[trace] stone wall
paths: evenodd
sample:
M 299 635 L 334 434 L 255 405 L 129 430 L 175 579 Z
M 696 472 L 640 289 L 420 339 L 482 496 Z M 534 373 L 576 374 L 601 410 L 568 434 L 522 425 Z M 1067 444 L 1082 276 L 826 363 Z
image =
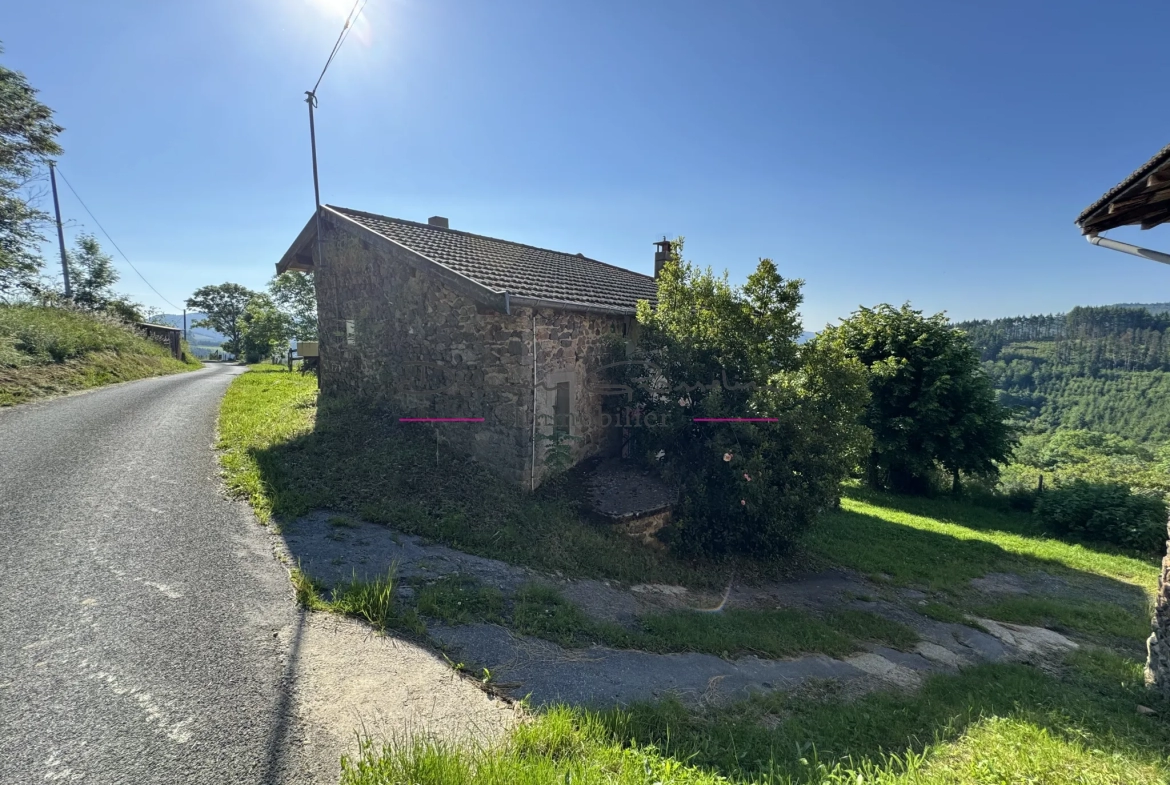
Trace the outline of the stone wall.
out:
M 536 312 L 537 412 L 538 433 L 547 436 L 552 435 L 556 383 L 569 381 L 571 402 L 570 434 L 576 438 L 568 442 L 575 461 L 602 452 L 609 452 L 620 448 L 620 431 L 602 412 L 605 379 L 602 367 L 606 361 L 606 347 L 610 340 L 624 338 L 629 328 L 627 318 L 604 315 L 542 309 Z M 550 443 L 547 439 L 537 439 L 538 462 Z M 542 469 L 538 464 L 538 483 Z
M 321 394 L 352 397 L 385 407 L 395 417 L 484 417 L 484 423 L 420 424 L 420 428 L 439 428 L 441 438 L 479 458 L 509 480 L 526 488 L 546 476 L 543 459 L 548 442 L 533 438 L 534 401 L 537 433 L 551 434 L 556 381 L 569 381 L 572 404 L 572 449 L 576 460 L 612 445 L 602 424 L 596 381 L 606 337 L 620 335 L 628 328 L 625 318 L 548 309 L 513 308 L 511 314 L 473 300 L 427 269 L 429 263 L 392 244 L 372 244 L 349 232 L 327 227 L 324 237 L 324 260 L 315 261 L 319 311 Z M 534 393 L 534 345 L 536 381 Z
M 1162 562 L 1162 567 L 1157 589 L 1153 622 L 1153 632 L 1147 642 L 1148 656 L 1145 674 L 1147 685 L 1156 690 L 1165 698 L 1170 698 L 1170 542 L 1167 542 L 1168 551 Z

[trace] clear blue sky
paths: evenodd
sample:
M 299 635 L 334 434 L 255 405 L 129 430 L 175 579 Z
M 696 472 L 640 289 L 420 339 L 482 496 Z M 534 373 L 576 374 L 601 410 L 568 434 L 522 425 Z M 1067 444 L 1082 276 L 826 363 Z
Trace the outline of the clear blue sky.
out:
M 815 330 L 863 305 L 905 302 L 960 319 L 1067 310 L 1077 304 L 1170 300 L 1170 268 L 1086 244 L 1072 223 L 1078 212 L 1170 140 L 1169 61 L 1157 37 L 1170 27 L 1170 4 L 1163 2 L 886 2 L 758 2 L 483 0 L 369 0 L 363 18 L 321 85 L 317 125 L 323 201 L 415 220 L 445 214 L 455 228 L 586 255 L 650 273 L 654 238 L 684 234 L 690 260 L 729 271 L 740 283 L 761 255 L 775 259 L 783 275 L 805 279 L 805 327 Z M 189 2 L 63 0 L 52 3 L 6 3 L 3 63 L 25 73 L 65 127 L 61 167 L 116 242 L 166 297 L 177 304 L 199 285 L 232 281 L 259 288 L 313 209 L 305 92 L 314 82 L 351 0 L 204 0 Z M 1170 252 L 1170 228 L 1112 234 Z M 150 305 L 163 305 L 124 264 L 123 288 Z M 75 223 L 95 228 L 67 191 L 62 206 Z

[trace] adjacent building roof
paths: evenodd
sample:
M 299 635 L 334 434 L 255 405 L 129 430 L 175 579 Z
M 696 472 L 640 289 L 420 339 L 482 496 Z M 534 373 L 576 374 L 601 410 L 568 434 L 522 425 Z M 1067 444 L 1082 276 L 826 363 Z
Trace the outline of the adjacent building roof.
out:
M 1142 229 L 1148 229 L 1170 220 L 1170 145 L 1168 145 L 1082 212 L 1076 222 L 1084 234 L 1092 235 L 1123 225 L 1140 225 Z
M 655 300 L 656 284 L 653 277 L 611 265 L 577 254 L 560 252 L 418 222 L 410 221 L 329 205 L 327 210 L 446 269 L 498 293 L 507 292 L 513 299 L 539 301 L 548 306 L 578 306 L 633 312 L 639 300 Z M 305 269 L 303 255 L 297 250 L 313 239 L 311 223 L 277 266 L 278 270 Z

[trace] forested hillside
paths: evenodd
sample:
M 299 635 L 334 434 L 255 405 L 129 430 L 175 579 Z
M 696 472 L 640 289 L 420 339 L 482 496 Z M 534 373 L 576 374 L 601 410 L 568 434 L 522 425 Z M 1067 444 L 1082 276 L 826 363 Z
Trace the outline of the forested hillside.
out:
M 1119 436 L 1139 442 L 1162 444 L 1170 440 L 1170 313 L 1153 314 L 1145 307 L 1076 307 L 1070 313 L 965 322 L 955 325 L 969 334 L 1005 403 L 1016 407 L 1035 433 L 1063 429 L 1083 429 Z

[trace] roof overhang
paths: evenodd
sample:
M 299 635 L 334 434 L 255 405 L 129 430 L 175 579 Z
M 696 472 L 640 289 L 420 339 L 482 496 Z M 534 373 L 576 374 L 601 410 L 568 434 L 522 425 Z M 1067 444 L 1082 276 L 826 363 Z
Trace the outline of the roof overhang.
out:
M 1143 231 L 1170 221 L 1170 146 L 1167 146 L 1120 183 L 1083 211 L 1076 221 L 1083 234 L 1093 236 L 1113 228 L 1128 225 L 1139 225 Z
M 276 265 L 277 274 L 282 274 L 289 271 L 312 272 L 313 266 L 312 244 L 316 237 L 316 218 L 314 214 L 308 221 L 295 240 Z

